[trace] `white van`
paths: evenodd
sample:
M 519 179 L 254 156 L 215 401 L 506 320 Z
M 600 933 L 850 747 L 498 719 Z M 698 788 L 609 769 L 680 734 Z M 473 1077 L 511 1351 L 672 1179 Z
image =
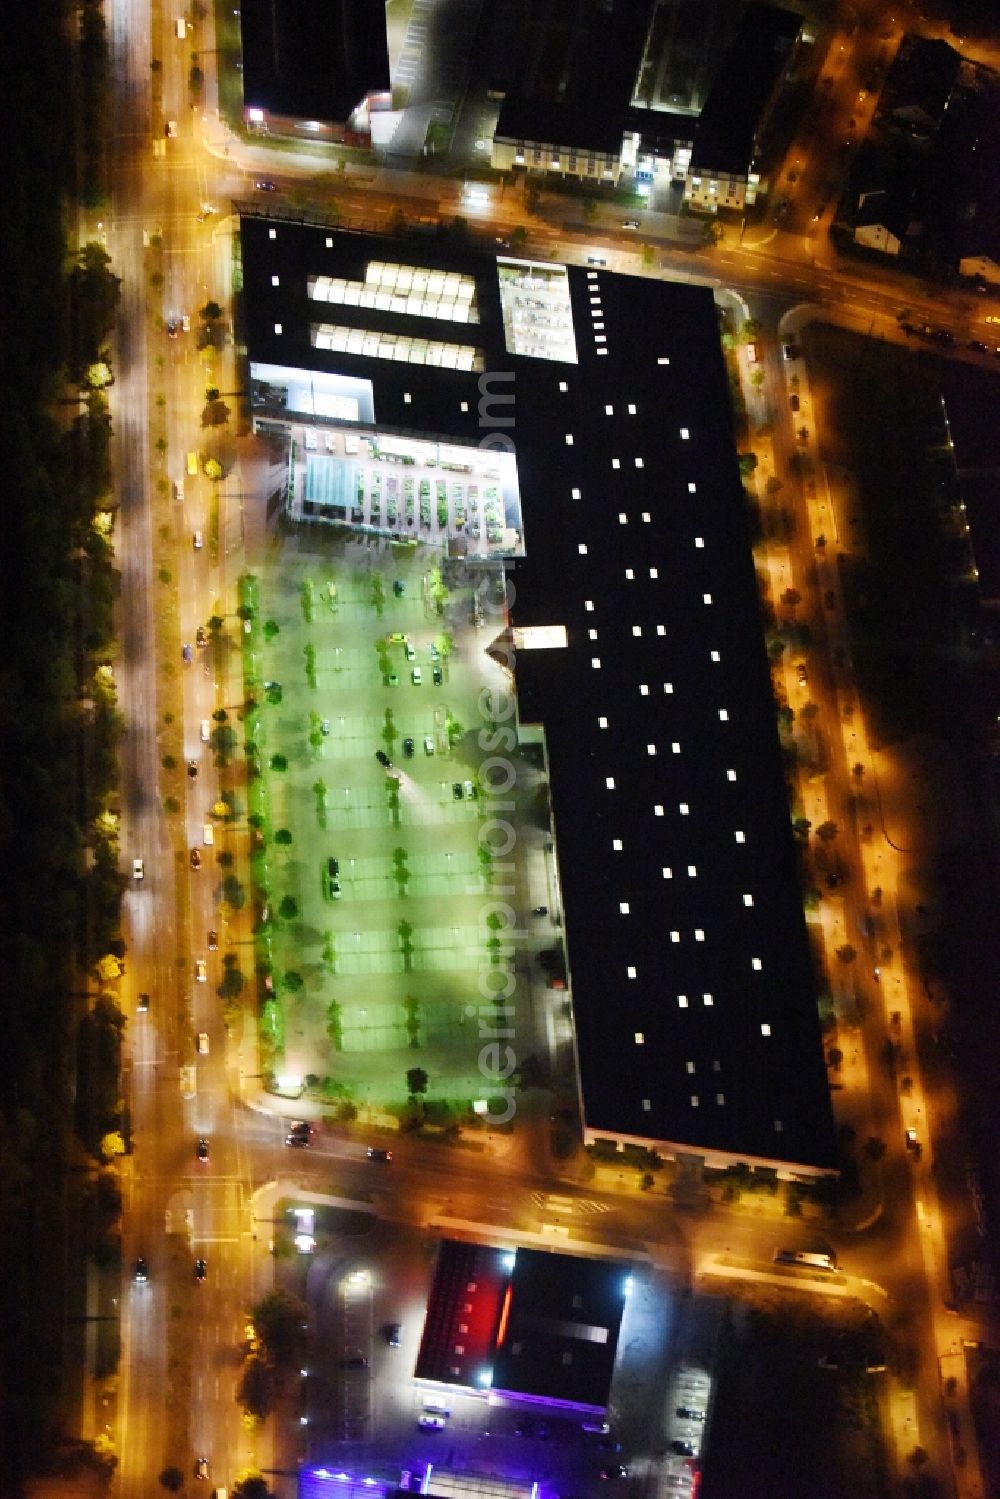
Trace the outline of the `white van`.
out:
M 185 40 L 187 27 L 185 18 L 181 17 L 176 20 L 176 35 L 179 40 Z
M 200 723 L 200 738 L 202 743 L 209 743 L 211 735 L 211 729 L 210 720 L 206 719 L 202 719 Z
M 206 823 L 203 827 L 203 842 L 205 846 L 212 846 L 214 843 L 214 829 L 212 823 Z

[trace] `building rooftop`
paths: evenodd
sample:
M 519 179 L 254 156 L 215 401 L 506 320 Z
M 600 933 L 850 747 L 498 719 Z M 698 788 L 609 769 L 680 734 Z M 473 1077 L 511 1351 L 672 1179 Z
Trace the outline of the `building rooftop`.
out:
M 531 627 L 554 627 L 536 638 L 557 648 L 516 651 L 519 720 L 545 727 L 587 1130 L 683 1150 L 826 1169 L 834 1164 L 832 1122 L 805 924 L 715 304 L 709 289 L 570 266 L 565 279 L 575 332 L 573 361 L 510 354 L 496 260 L 471 247 L 366 236 L 244 218 L 241 227 L 250 359 L 371 380 L 378 430 L 427 434 L 488 446 L 494 438 L 515 445 L 525 554 L 512 566 L 514 639 Z M 320 272 L 363 281 L 368 262 L 412 262 L 473 276 L 478 323 L 460 328 L 482 350 L 483 370 L 436 369 L 315 347 L 307 279 Z M 426 326 L 420 316 L 350 306 L 337 314 L 398 333 Z M 538 285 L 539 321 L 549 317 L 547 281 L 554 269 L 501 259 L 502 275 Z M 568 348 L 560 320 L 552 353 Z
M 390 83 L 385 12 L 383 0 L 328 0 L 320 7 L 307 0 L 281 0 L 280 5 L 267 0 L 242 0 L 241 15 L 244 107 L 265 109 L 269 114 L 323 122 L 345 122 L 368 93 L 389 91 Z
M 508 86 L 495 131 L 499 137 L 617 153 L 622 143 L 622 121 L 630 101 L 640 63 L 650 8 L 649 0 L 557 0 L 540 7 L 531 0 L 501 0 L 516 19 L 508 32 L 518 39 L 509 70 Z
M 501 1249 L 446 1239 L 441 1245 L 415 1372 L 417 1378 L 447 1384 L 498 1390 L 540 1400 L 599 1410 L 607 1407 L 627 1286 L 627 1268 L 616 1262 L 524 1249 Z
M 903 38 L 886 78 L 879 104 L 879 113 L 893 115 L 932 127 L 940 124 L 958 79 L 962 63 L 962 57 L 946 41 L 907 34 Z
M 734 37 L 714 74 L 695 130 L 692 170 L 704 169 L 745 173 L 755 154 L 755 143 L 765 110 L 795 43 L 802 23 L 799 14 L 773 6 L 752 5 L 744 12 Z

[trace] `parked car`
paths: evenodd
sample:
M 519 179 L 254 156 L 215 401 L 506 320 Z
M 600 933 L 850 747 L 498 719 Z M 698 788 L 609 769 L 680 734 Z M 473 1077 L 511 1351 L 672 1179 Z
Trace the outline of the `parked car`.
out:
M 432 678 L 434 686 L 441 686 L 443 682 L 443 674 L 441 666 L 435 663 L 432 670 Z
M 435 750 L 433 738 L 430 736 L 425 736 L 423 742 L 424 753 L 429 756 L 433 755 Z
M 456 800 L 462 800 L 464 794 L 462 784 L 461 782 L 454 782 L 452 786 L 453 798 Z
M 199 870 L 201 866 L 201 855 L 199 849 L 192 848 L 189 855 L 190 865 L 193 870 Z
M 215 952 L 218 948 L 218 934 L 216 930 L 210 929 L 207 934 L 207 938 L 208 950 Z
M 276 185 L 273 181 L 267 180 L 257 180 L 254 184 L 255 190 L 266 192 L 271 192 L 276 191 Z
M 206 1032 L 200 1032 L 197 1037 L 197 1051 L 199 1055 L 207 1055 L 209 1052 L 209 1038 Z
M 411 668 L 411 681 L 413 685 L 420 685 L 422 681 L 422 672 L 420 666 L 415 666 Z
M 149 1278 L 148 1265 L 145 1257 L 139 1257 L 135 1262 L 133 1274 L 136 1283 L 143 1284 L 147 1282 Z
M 198 1139 L 196 1149 L 196 1155 L 199 1162 L 206 1162 L 209 1160 L 210 1150 L 208 1138 L 202 1137 Z
M 408 758 L 412 758 L 414 754 L 414 741 L 412 737 L 408 737 L 403 740 L 403 747 L 404 757 Z

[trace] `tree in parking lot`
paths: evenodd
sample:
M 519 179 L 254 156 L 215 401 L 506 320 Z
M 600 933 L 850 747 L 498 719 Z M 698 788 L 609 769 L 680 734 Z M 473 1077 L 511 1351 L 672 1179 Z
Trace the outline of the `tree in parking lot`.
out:
M 306 1349 L 308 1308 L 302 1300 L 289 1292 L 279 1288 L 269 1293 L 252 1307 L 252 1319 L 265 1352 L 277 1375 L 302 1366 Z
M 274 1371 L 266 1360 L 255 1355 L 250 1357 L 244 1365 L 237 1391 L 237 1401 L 246 1413 L 262 1421 L 273 1410 L 275 1387 Z
M 268 1488 L 265 1480 L 259 1472 L 254 1472 L 246 1474 L 236 1481 L 232 1489 L 233 1499 L 275 1499 L 274 1494 Z
M 428 1073 L 422 1067 L 414 1067 L 407 1070 L 406 1075 L 406 1080 L 408 1095 L 411 1099 L 426 1094 L 429 1083 Z

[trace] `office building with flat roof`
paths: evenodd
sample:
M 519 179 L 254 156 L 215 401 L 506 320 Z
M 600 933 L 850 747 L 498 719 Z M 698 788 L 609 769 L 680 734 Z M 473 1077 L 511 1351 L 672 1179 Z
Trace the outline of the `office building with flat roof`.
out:
M 510 610 L 497 620 L 493 652 L 512 669 L 519 741 L 544 757 L 549 779 L 586 1138 L 701 1159 L 718 1168 L 741 1162 L 806 1177 L 835 1170 L 832 1118 L 798 872 L 715 302 L 708 288 L 495 256 L 453 243 L 383 238 L 245 217 L 241 230 L 252 407 L 259 431 L 295 431 L 294 449 L 317 463 L 283 488 L 286 524 L 318 521 L 427 542 L 507 574 Z M 389 516 L 386 478 L 373 488 L 362 473 L 403 448 L 432 486 L 445 483 L 444 506 L 423 511 L 400 477 Z
M 368 140 L 370 113 L 392 107 L 385 9 L 382 0 L 326 0 L 321 7 L 304 0 L 242 0 L 240 14 L 245 123 L 258 133 L 324 142 L 339 141 L 362 144 Z

